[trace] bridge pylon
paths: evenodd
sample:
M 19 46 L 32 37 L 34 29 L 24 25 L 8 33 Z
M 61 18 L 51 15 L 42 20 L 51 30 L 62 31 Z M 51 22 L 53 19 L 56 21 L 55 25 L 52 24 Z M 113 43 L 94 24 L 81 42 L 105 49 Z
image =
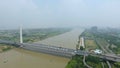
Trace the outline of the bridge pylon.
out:
M 23 43 L 23 37 L 22 30 L 22 26 L 20 26 L 20 43 Z

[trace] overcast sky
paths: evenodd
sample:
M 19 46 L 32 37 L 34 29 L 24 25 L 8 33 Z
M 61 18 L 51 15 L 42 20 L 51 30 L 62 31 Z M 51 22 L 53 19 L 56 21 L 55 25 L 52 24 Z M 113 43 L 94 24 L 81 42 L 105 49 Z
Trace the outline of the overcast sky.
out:
M 95 26 L 93 25 L 101 26 L 105 26 L 120 27 L 120 0 L 0 0 L 0 29 L 13 28 L 17 28 L 22 24 L 24 28 L 35 28 L 52 27 L 62 27 L 79 26 Z

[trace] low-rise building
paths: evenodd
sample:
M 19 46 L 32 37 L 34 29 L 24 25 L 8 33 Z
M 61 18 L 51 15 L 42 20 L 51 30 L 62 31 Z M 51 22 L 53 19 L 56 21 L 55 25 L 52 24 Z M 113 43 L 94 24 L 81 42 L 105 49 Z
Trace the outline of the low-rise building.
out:
M 102 54 L 102 50 L 98 49 L 97 49 L 93 51 L 95 52 L 93 53 L 98 54 Z

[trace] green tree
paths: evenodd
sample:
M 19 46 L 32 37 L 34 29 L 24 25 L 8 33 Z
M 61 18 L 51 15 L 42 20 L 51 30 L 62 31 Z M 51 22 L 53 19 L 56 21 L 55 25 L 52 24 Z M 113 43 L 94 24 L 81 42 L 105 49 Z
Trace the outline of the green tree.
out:
M 80 46 L 80 50 L 84 50 L 83 46 Z

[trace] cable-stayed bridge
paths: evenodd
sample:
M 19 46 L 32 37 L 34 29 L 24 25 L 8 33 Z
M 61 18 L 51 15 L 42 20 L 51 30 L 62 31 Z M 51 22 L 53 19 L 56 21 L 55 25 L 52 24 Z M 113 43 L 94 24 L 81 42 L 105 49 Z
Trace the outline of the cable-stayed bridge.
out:
M 0 40 L 0 43 L 4 44 L 8 44 L 13 46 L 18 47 L 29 50 L 43 53 L 54 55 L 59 56 L 66 57 L 70 58 L 75 55 L 87 55 L 85 56 L 90 55 L 95 56 L 103 59 L 111 61 L 120 62 L 120 57 L 118 56 L 108 55 L 104 55 L 100 54 L 102 55 L 98 54 L 92 54 L 88 52 L 84 51 L 78 50 L 77 51 L 73 49 L 66 48 L 54 46 L 44 45 L 46 44 L 41 44 L 31 43 L 33 44 L 29 43 L 17 43 L 9 41 L 6 41 Z

